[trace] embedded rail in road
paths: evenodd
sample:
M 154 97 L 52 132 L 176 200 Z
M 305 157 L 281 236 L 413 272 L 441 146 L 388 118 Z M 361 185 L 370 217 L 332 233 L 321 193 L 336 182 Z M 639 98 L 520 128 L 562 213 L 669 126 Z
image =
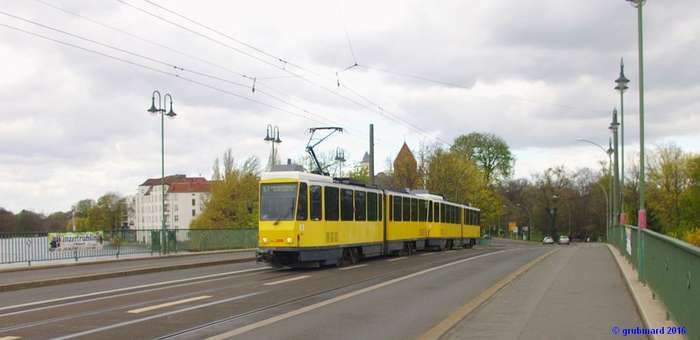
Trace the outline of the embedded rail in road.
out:
M 533 259 L 547 252 L 551 248 L 511 245 L 503 248 L 472 249 L 403 258 L 385 258 L 365 262 L 353 267 L 312 270 L 274 270 L 251 263 L 221 266 L 220 272 L 109 289 L 95 290 L 82 294 L 73 294 L 70 285 L 52 287 L 53 299 L 31 299 L 34 289 L 14 292 L 13 300 L 20 303 L 0 306 L 0 337 L 44 338 L 48 336 L 62 339 L 79 338 L 198 338 L 214 337 L 224 338 L 236 335 L 247 337 L 276 337 L 299 336 L 392 338 L 418 336 L 439 322 L 461 304 L 477 295 L 498 280 Z M 114 279 L 92 282 L 94 286 L 113 287 Z M 302 317 L 306 326 L 295 326 L 295 319 Z

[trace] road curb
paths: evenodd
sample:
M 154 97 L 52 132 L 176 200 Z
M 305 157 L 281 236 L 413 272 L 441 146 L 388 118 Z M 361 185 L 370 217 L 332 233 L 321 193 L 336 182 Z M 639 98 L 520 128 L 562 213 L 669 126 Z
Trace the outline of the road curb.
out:
M 241 249 L 221 250 L 211 251 L 207 251 L 192 253 L 180 253 L 170 254 L 163 256 L 157 256 L 126 258 L 119 259 L 119 258 L 104 260 L 90 261 L 56 264 L 43 264 L 32 267 L 20 267 L 16 268 L 0 269 L 0 274 L 13 272 L 17 272 L 58 268 L 89 265 L 104 264 L 119 262 L 127 262 L 145 260 L 159 260 L 170 259 L 180 257 L 201 256 L 205 255 L 234 253 L 250 251 L 254 251 L 258 248 L 245 248 Z
M 556 248 L 530 261 L 494 284 L 477 296 L 458 309 L 445 319 L 419 337 L 420 340 L 434 340 L 439 339 L 470 314 L 493 297 L 497 293 L 513 281 L 528 271 L 537 264 L 560 249 Z
M 256 257 L 244 257 L 246 258 L 222 260 L 167 266 L 151 267 L 132 270 L 118 271 L 89 275 L 65 277 L 56 278 L 41 280 L 21 282 L 3 285 L 0 285 L 0 292 L 4 292 L 63 284 L 97 280 L 110 278 L 123 277 L 151 273 L 194 268 L 199 267 L 238 263 L 254 261 Z
M 636 272 L 631 265 L 624 262 L 624 259 L 611 244 L 606 244 L 616 262 L 620 271 L 620 275 L 623 277 L 627 290 L 634 300 L 636 308 L 641 318 L 645 328 L 672 327 L 677 325 L 672 321 L 666 319 L 667 310 L 664 304 L 658 299 L 653 298 L 654 294 L 649 287 L 642 285 L 635 277 Z M 659 335 L 650 334 L 648 338 L 655 339 L 686 339 L 683 336 L 667 334 Z

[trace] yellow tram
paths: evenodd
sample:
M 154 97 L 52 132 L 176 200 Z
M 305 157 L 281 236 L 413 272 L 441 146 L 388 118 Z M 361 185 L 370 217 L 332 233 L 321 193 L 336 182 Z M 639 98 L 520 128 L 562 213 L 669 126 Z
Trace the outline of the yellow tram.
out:
M 362 258 L 385 255 L 411 253 L 415 250 L 430 248 L 442 250 L 453 247 L 474 245 L 480 235 L 479 209 L 445 201 L 439 196 L 426 193 L 404 193 L 368 187 L 325 176 L 297 171 L 264 172 L 260 182 L 259 248 L 257 258 L 277 266 L 301 267 L 355 263 Z

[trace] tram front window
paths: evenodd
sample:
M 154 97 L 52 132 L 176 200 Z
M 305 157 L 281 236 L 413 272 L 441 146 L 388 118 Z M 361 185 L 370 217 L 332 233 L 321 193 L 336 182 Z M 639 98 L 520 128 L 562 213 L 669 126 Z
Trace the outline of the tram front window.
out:
M 297 183 L 280 183 L 278 184 L 261 184 L 261 204 L 260 219 L 277 221 L 282 220 L 293 220 L 297 191 Z

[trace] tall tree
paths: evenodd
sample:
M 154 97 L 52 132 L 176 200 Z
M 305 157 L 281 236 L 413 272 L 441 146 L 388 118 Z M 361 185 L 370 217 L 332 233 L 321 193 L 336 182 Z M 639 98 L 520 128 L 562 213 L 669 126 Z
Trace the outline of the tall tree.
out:
M 12 212 L 0 207 L 0 232 L 17 232 L 17 220 L 15 216 Z
M 236 167 L 233 159 L 223 162 L 229 164 L 221 180 L 213 181 L 210 186 L 211 195 L 204 205 L 204 211 L 192 221 L 190 227 L 194 229 L 204 229 L 213 228 L 217 229 L 230 228 L 248 228 L 257 226 L 258 206 L 258 181 L 259 161 L 255 158 L 248 158 L 241 167 Z
M 681 200 L 683 192 L 688 188 L 689 182 L 687 170 L 688 155 L 683 152 L 677 145 L 670 144 L 666 145 L 658 146 L 655 151 L 649 158 L 648 167 L 648 178 L 650 183 L 648 192 L 649 202 L 649 209 L 659 218 L 661 225 L 649 227 L 663 232 L 677 235 L 681 226 Z
M 451 147 L 452 151 L 462 155 L 474 161 L 478 167 L 482 169 L 487 183 L 492 184 L 495 182 L 509 178 L 511 176 L 515 160 L 506 142 L 501 138 L 491 133 L 475 133 L 477 132 L 457 137 Z

